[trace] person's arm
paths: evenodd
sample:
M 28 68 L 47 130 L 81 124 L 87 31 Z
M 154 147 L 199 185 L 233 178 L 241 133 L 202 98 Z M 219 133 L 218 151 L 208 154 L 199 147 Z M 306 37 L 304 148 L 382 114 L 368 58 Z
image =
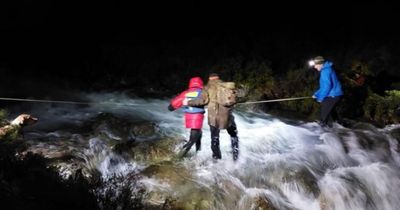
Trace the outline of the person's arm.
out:
M 247 96 L 249 91 L 248 88 L 246 88 L 242 86 L 234 90 L 235 93 L 236 99 L 237 104 L 238 103 L 247 101 L 246 100 L 246 96 Z
M 323 71 L 321 71 L 320 80 L 320 88 L 314 95 L 318 102 L 322 102 L 325 97 L 327 97 L 331 88 L 332 84 L 330 77 L 331 71 L 327 70 Z
M 31 125 L 37 122 L 38 120 L 38 119 L 27 114 L 21 114 L 16 118 L 8 125 L 4 126 L 0 128 L 0 139 L 10 135 L 14 135 L 17 134 L 22 127 L 27 125 Z
M 183 105 L 183 101 L 186 97 L 185 96 L 187 91 L 185 91 L 179 94 L 179 95 L 172 99 L 168 107 L 169 112 L 170 111 L 173 111 L 182 107 Z

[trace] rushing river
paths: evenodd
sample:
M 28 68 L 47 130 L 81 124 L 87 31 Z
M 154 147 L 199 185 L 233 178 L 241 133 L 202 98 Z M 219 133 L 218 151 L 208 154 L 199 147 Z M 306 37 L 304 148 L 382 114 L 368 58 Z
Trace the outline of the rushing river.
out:
M 59 105 L 53 104 L 25 104 L 11 109 L 12 113 L 28 112 L 40 119 L 37 124 L 25 129 L 25 138 L 30 145 L 29 150 L 39 153 L 48 158 L 57 158 L 68 155 L 79 162 L 89 176 L 96 174 L 103 180 L 104 184 L 93 191 L 100 197 L 105 196 L 118 197 L 128 189 L 132 199 L 154 208 L 167 209 L 168 205 L 189 209 L 291 209 L 314 210 L 325 209 L 348 210 L 394 210 L 400 208 L 400 172 L 399 139 L 392 137 L 391 132 L 400 128 L 395 125 L 380 129 L 367 124 L 356 124 L 350 129 L 334 124 L 333 128 L 323 129 L 316 123 L 281 119 L 267 114 L 235 109 L 234 114 L 239 133 L 240 157 L 235 163 L 232 159 L 229 134 L 225 131 L 221 132 L 220 145 L 223 159 L 214 162 L 211 156 L 209 128 L 205 119 L 202 140 L 202 150 L 197 153 L 192 148 L 187 157 L 181 160 L 173 158 L 188 137 L 190 131 L 184 128 L 182 111 L 171 112 L 167 110 L 168 100 L 152 99 L 132 99 L 123 94 L 90 94 L 83 97 L 93 102 L 110 102 L 119 104 L 102 104 L 90 106 Z M 71 166 L 66 163 L 58 162 L 61 176 L 68 177 L 71 173 Z M 118 144 L 128 145 L 128 149 L 116 152 L 114 147 Z M 146 124 L 152 131 L 146 134 Z M 108 204 L 100 203 L 105 209 Z M 166 147 L 163 142 L 170 142 Z

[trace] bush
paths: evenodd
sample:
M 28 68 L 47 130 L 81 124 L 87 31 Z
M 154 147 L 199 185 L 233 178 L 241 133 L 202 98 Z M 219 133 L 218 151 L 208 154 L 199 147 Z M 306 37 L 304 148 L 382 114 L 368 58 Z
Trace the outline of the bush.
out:
M 370 92 L 368 97 L 364 106 L 365 115 L 364 116 L 369 119 L 377 122 L 381 124 L 399 123 L 399 118 L 396 113 L 396 109 L 397 110 L 400 103 L 400 90 L 391 90 L 389 91 L 385 91 L 385 95 L 383 96 Z
M 6 116 L 7 118 L 8 112 L 6 110 L 2 109 L 0 109 L 0 126 L 4 126 L 6 122 L 5 123 Z

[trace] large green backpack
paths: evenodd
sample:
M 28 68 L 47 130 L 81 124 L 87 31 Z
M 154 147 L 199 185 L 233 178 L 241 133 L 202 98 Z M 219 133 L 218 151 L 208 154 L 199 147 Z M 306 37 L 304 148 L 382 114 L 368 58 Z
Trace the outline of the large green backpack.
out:
M 224 106 L 231 106 L 235 104 L 236 102 L 235 87 L 235 83 L 233 82 L 222 82 L 217 84 L 217 103 Z

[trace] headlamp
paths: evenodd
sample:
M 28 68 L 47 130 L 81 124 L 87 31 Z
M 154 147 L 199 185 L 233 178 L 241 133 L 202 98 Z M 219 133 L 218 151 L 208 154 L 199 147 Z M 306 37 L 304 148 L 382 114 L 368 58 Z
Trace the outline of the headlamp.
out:
M 315 63 L 315 61 L 314 60 L 310 60 L 308 63 L 308 64 L 310 67 L 314 67 Z

